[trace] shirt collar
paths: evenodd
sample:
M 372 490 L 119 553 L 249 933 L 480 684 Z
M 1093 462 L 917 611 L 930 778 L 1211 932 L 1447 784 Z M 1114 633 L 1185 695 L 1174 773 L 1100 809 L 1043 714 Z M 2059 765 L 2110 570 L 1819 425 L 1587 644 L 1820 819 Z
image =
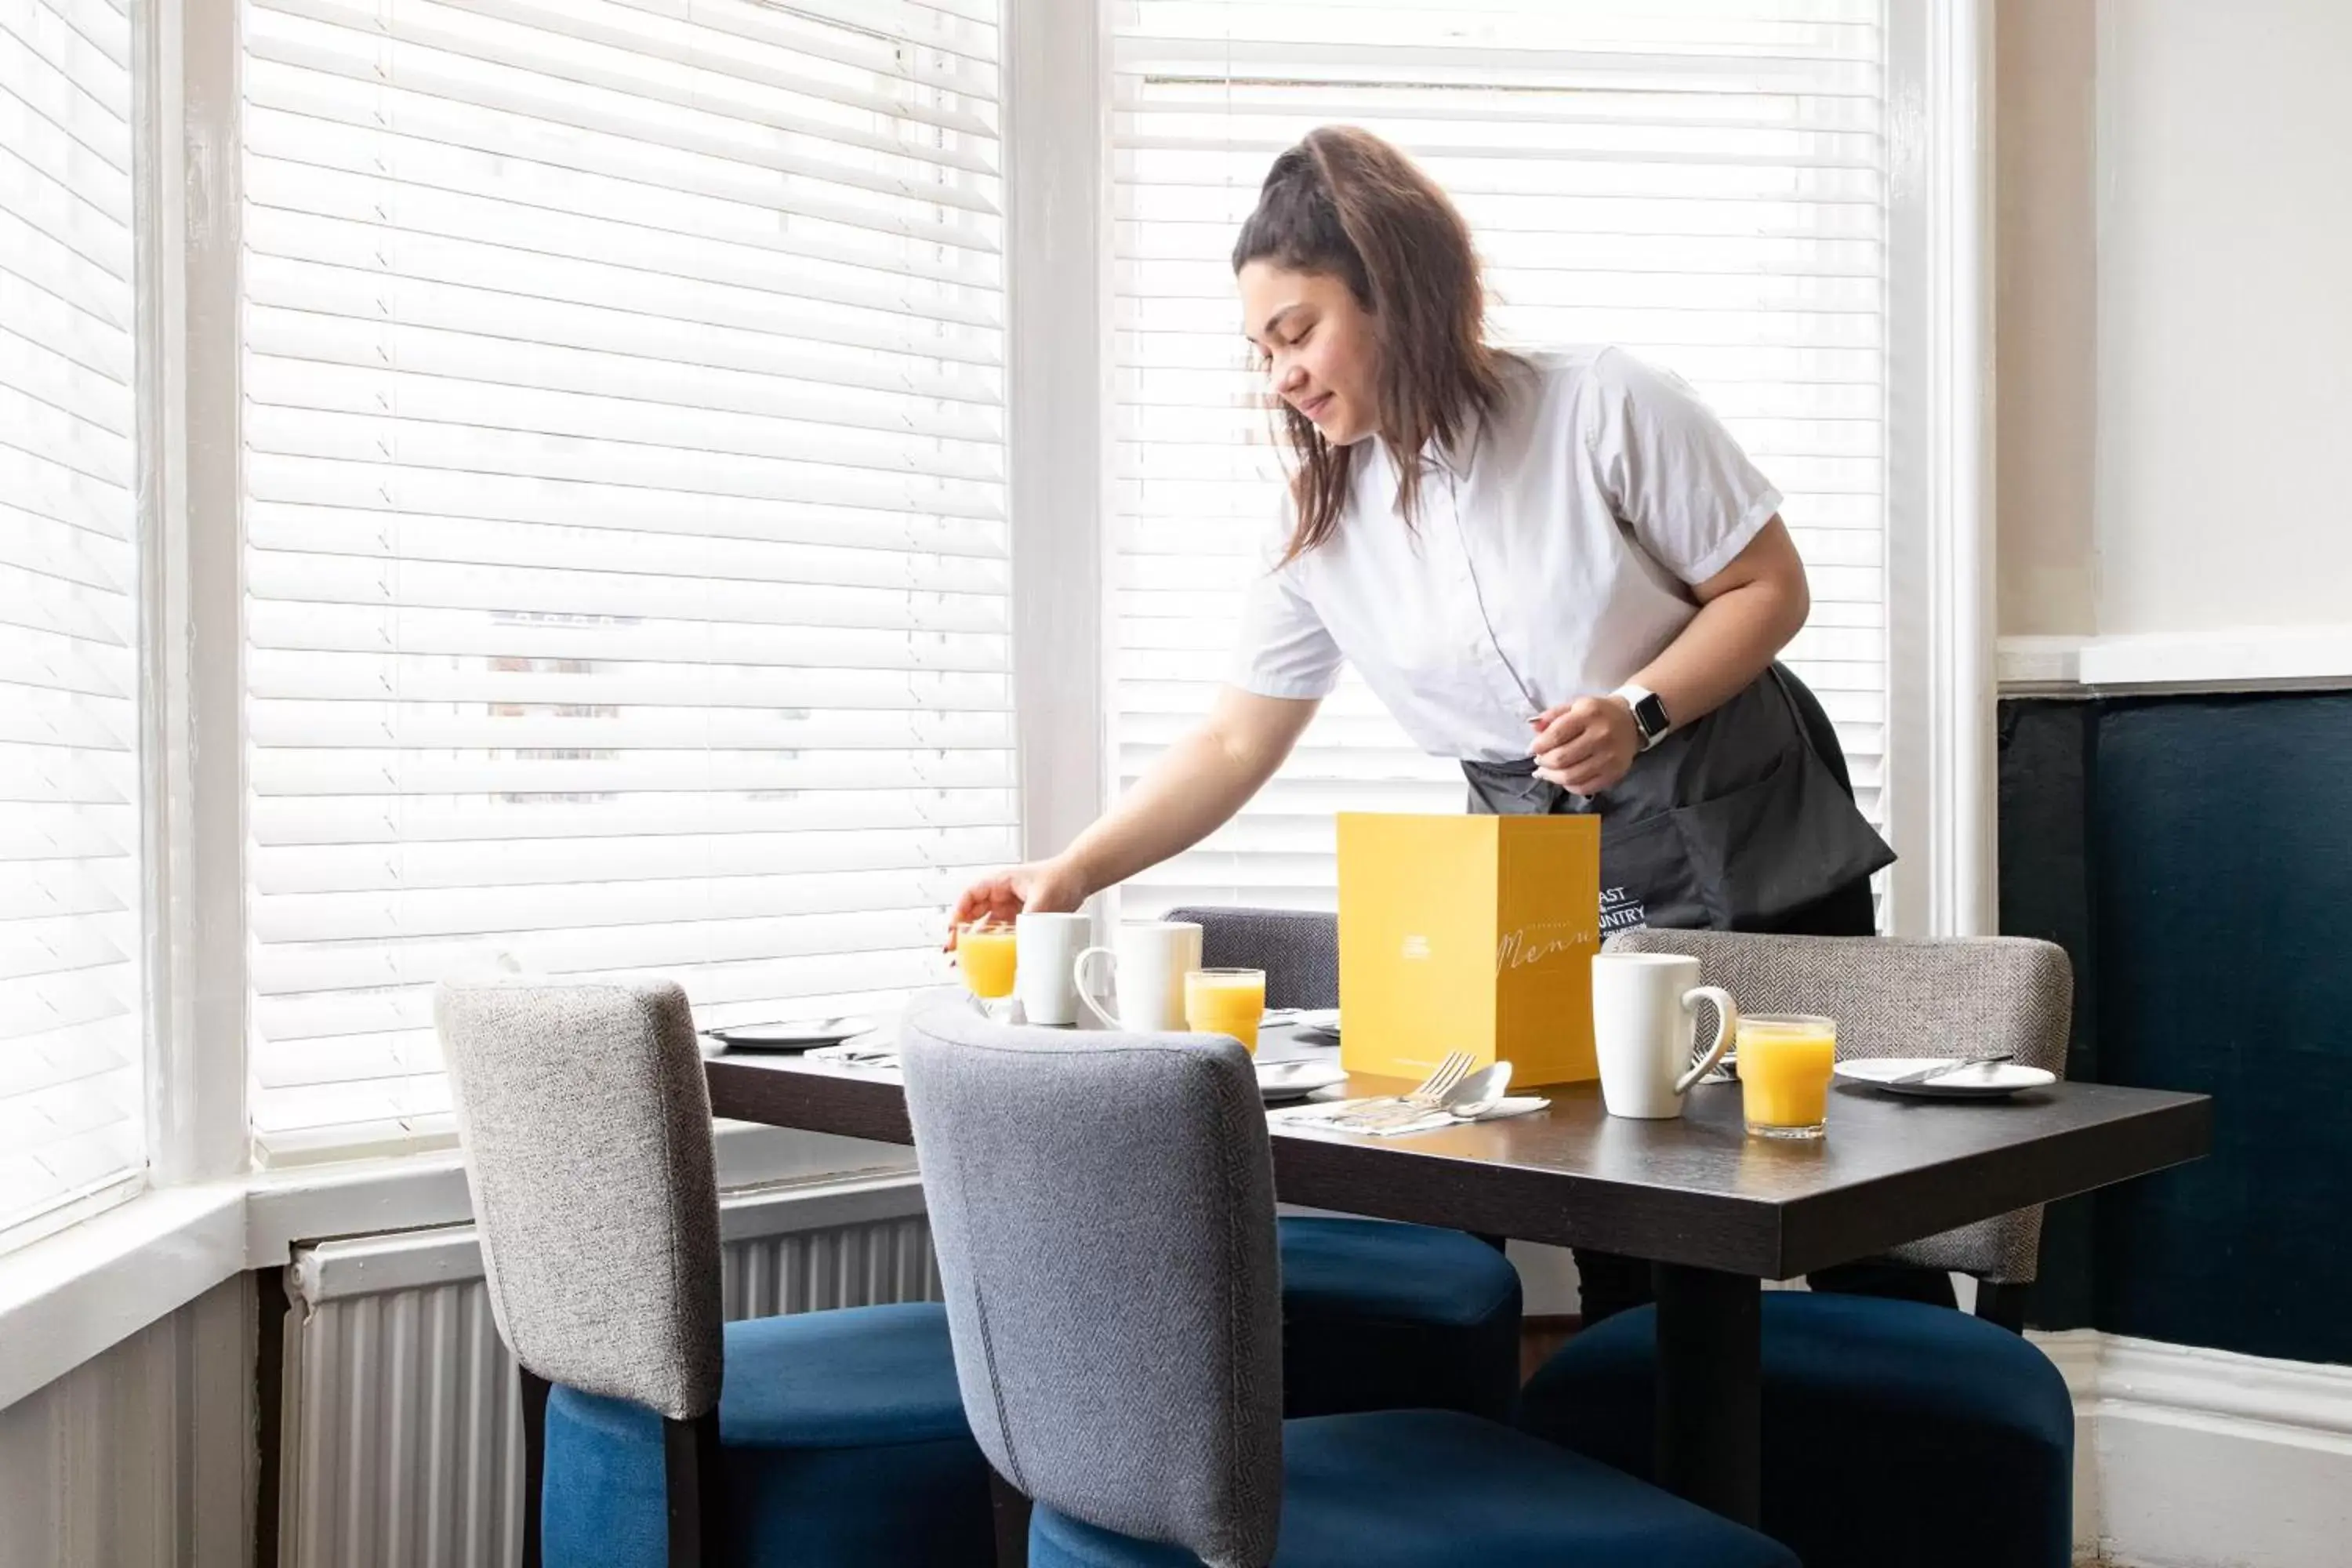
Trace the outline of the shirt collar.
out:
M 1420 459 L 1423 468 L 1446 471 L 1458 480 L 1467 479 L 1484 433 L 1485 416 L 1474 405 L 1469 409 L 1451 445 L 1442 443 L 1433 436 L 1423 449 Z

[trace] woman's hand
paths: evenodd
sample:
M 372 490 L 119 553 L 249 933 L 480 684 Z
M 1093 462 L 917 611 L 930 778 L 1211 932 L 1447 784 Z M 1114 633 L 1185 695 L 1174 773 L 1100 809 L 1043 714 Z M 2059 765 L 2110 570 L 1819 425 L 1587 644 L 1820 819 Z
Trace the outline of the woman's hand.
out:
M 1091 891 L 1076 870 L 1060 858 L 1028 863 L 975 883 L 963 892 L 955 908 L 944 950 L 953 950 L 956 929 L 985 918 L 996 923 L 1010 923 L 1021 912 L 1065 912 L 1076 910 Z
M 1629 704 L 1615 696 L 1587 697 L 1549 710 L 1534 719 L 1536 776 L 1580 795 L 1592 796 L 1616 784 L 1625 777 L 1641 749 L 1639 731 Z

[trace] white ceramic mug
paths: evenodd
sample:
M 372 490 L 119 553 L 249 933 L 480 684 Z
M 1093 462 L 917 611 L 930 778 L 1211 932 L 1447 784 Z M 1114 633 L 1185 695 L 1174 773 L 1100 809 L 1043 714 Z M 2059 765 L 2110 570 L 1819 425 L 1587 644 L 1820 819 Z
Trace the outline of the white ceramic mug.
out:
M 1016 991 L 1027 1024 L 1061 1026 L 1078 1022 L 1078 998 L 1073 976 L 1076 960 L 1092 938 L 1092 917 L 1082 913 L 1022 912 L 1015 919 L 1017 965 Z
M 1639 1119 L 1668 1119 L 1682 1115 L 1685 1093 L 1719 1061 L 1736 1036 L 1739 1017 L 1731 996 L 1719 987 L 1699 984 L 1700 964 L 1695 957 L 1667 954 L 1603 952 L 1591 959 L 1594 1034 L 1604 1107 L 1612 1115 Z M 1692 1059 L 1696 1024 L 1696 1003 L 1711 1001 L 1718 1012 L 1718 1027 L 1711 1047 L 1695 1065 Z
M 1136 1032 L 1182 1031 L 1185 1026 L 1183 994 L 1185 974 L 1202 967 L 1202 926 L 1182 921 L 1130 921 L 1118 926 L 1112 948 L 1089 947 L 1073 963 L 1073 981 L 1082 1005 L 1104 1027 Z M 1098 955 L 1113 963 L 1116 1007 L 1108 1007 L 1087 983 L 1087 963 Z

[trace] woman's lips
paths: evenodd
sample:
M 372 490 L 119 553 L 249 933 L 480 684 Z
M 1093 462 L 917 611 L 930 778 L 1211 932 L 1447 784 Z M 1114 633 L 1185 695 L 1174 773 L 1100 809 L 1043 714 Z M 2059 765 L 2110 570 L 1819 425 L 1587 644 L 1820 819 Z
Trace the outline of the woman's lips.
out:
M 1301 413 L 1311 421 L 1318 420 L 1328 410 L 1334 400 L 1334 395 L 1326 394 L 1298 405 Z

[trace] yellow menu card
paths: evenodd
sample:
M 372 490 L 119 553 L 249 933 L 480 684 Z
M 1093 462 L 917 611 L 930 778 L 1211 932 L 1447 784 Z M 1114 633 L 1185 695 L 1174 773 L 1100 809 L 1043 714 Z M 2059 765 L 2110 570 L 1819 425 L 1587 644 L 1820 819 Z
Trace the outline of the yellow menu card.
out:
M 1342 814 L 1338 817 L 1341 1063 L 1349 1071 L 1419 1080 L 1451 1050 L 1467 1050 L 1481 1063 L 1509 1059 L 1515 1086 L 1570 1082 L 1595 1078 L 1590 962 L 1600 947 L 1599 822 L 1595 817 Z

